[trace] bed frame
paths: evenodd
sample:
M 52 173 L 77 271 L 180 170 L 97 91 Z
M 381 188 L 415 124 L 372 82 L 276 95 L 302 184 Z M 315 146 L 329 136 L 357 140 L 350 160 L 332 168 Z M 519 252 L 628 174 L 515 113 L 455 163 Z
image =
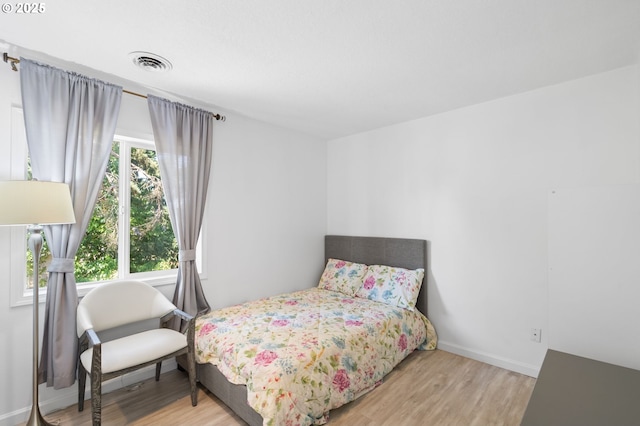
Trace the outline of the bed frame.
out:
M 369 265 L 378 264 L 412 269 L 425 268 L 425 281 L 427 276 L 427 244 L 426 240 L 371 237 L 361 237 L 326 235 L 325 240 L 325 263 L 330 258 L 345 260 Z M 247 423 L 252 426 L 259 426 L 263 424 L 263 418 L 248 405 L 246 386 L 229 383 L 216 367 L 210 364 L 197 364 L 197 379 L 210 391 Z M 426 281 L 421 289 L 416 306 L 420 312 L 427 315 Z

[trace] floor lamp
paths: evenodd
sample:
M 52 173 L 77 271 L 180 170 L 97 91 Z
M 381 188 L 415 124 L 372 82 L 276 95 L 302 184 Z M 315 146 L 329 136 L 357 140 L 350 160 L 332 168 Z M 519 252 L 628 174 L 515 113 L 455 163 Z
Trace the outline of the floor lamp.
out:
M 27 426 L 48 425 L 40 413 L 38 401 L 38 383 L 39 335 L 38 310 L 39 282 L 38 278 L 39 258 L 43 242 L 42 231 L 42 225 L 49 224 L 61 224 L 76 223 L 68 185 L 63 183 L 38 181 L 0 181 L 0 225 L 26 225 L 29 232 L 28 244 L 33 256 L 33 360 L 32 383 L 32 405 L 30 417 L 26 424 Z

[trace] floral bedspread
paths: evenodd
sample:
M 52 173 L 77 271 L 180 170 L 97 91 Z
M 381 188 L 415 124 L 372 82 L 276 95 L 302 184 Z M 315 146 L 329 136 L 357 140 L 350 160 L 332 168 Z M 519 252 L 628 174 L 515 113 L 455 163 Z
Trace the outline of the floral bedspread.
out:
M 264 425 L 305 425 L 326 423 L 329 411 L 355 399 L 375 387 L 399 362 L 416 349 L 436 349 L 436 334 L 429 320 L 416 310 L 414 312 L 365 299 L 346 296 L 337 292 L 314 288 L 260 300 L 218 310 L 198 318 L 196 324 L 196 358 L 199 363 L 213 363 L 231 383 L 247 385 L 249 405 L 264 418 Z

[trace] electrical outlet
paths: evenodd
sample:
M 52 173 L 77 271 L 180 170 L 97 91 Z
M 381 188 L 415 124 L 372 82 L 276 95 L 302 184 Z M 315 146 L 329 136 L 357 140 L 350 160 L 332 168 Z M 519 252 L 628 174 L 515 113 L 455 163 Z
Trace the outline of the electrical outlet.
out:
M 540 343 L 541 341 L 541 329 L 533 328 L 530 331 L 530 340 L 536 342 Z

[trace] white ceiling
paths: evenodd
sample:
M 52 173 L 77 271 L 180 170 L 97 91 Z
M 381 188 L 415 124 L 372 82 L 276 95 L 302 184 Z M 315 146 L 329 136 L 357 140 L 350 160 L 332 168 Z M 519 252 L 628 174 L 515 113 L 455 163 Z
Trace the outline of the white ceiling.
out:
M 0 13 L 0 46 L 20 53 L 20 47 L 99 70 L 170 93 L 325 138 L 335 138 L 438 113 L 637 63 L 640 52 L 640 0 L 212 0 L 208 1 L 164 0 L 46 0 L 44 14 Z M 170 60 L 174 68 L 167 74 L 148 73 L 133 66 L 128 54 L 139 50 L 153 52 Z

